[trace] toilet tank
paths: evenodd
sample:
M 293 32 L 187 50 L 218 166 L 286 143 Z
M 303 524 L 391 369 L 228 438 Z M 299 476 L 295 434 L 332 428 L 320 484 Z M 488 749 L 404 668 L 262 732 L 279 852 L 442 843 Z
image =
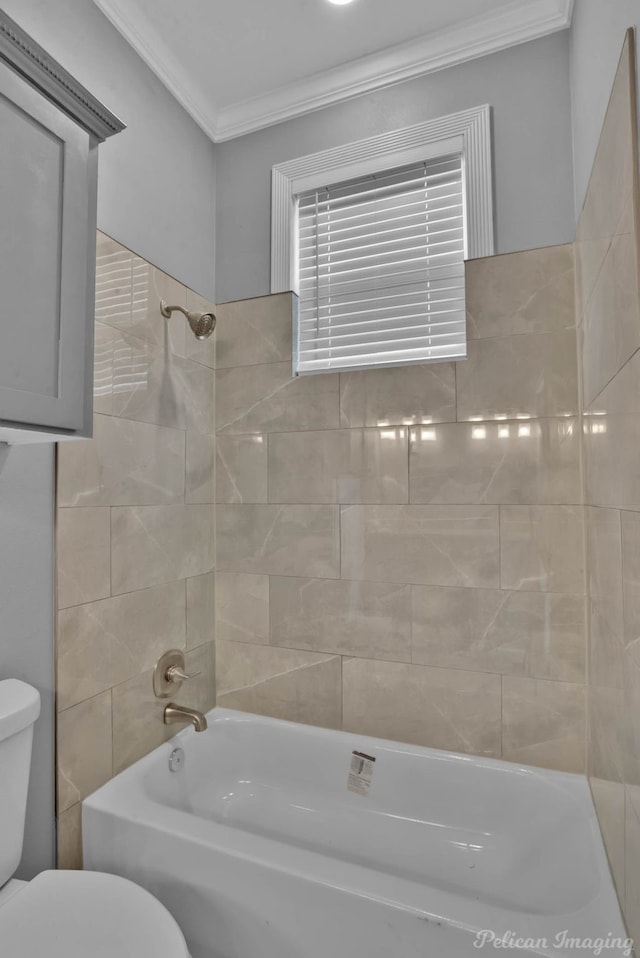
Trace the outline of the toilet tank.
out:
M 12 877 L 21 859 L 30 767 L 33 725 L 40 713 L 40 695 L 36 689 L 16 679 L 0 680 L 0 888 Z

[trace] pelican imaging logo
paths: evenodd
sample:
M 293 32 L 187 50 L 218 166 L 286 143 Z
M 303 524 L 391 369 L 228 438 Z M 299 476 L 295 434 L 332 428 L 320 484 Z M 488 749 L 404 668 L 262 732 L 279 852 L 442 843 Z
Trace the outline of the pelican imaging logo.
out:
M 548 954 L 557 950 L 563 953 L 573 951 L 578 955 L 598 957 L 612 952 L 616 957 L 633 958 L 633 939 L 614 936 L 611 932 L 602 937 L 583 937 L 571 936 L 568 930 L 560 931 L 552 938 L 519 937 L 515 932 L 507 931 L 501 935 L 490 929 L 484 929 L 477 932 L 473 944 L 476 949 L 492 948 L 498 950 L 520 950 L 532 953 Z

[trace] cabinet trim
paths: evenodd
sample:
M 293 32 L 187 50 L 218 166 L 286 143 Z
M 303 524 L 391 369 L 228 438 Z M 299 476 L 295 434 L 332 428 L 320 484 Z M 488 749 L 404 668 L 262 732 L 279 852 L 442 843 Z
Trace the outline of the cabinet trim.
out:
M 14 21 L 4 11 L 0 10 L 0 59 L 22 76 L 100 142 L 124 129 L 125 125 L 38 44 Z

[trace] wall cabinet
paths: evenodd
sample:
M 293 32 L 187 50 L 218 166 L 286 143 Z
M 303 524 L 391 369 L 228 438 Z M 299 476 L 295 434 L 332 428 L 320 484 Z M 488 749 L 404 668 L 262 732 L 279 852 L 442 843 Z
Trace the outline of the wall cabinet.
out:
M 93 397 L 93 350 L 97 181 L 97 150 L 100 142 L 123 129 L 123 124 L 0 10 L 0 441 L 17 443 L 50 441 L 91 436 Z

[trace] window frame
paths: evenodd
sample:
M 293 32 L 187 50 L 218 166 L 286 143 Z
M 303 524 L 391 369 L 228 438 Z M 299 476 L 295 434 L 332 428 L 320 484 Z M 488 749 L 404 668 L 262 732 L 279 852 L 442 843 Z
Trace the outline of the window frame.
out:
M 474 108 L 288 161 L 272 166 L 271 191 L 271 293 L 298 292 L 297 235 L 297 197 L 299 193 L 360 176 L 379 172 L 453 152 L 460 152 L 463 158 L 465 191 L 466 233 L 465 258 L 469 259 L 494 255 L 494 219 L 491 126 L 491 107 L 487 104 Z

